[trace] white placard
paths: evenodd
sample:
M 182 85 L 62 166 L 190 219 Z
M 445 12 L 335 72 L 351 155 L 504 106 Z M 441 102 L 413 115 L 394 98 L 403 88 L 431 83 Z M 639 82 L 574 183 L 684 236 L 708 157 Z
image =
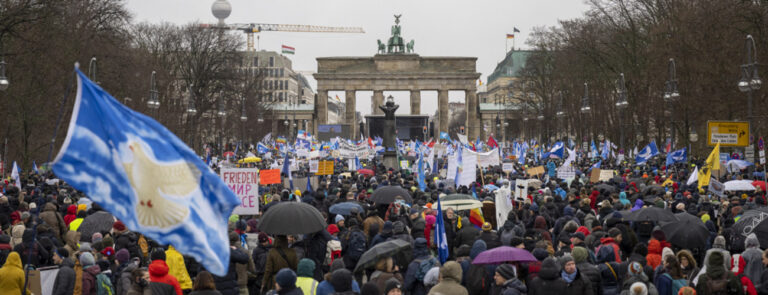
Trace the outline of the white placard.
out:
M 258 187 L 259 183 L 258 172 L 259 170 L 255 168 L 222 168 L 220 172 L 220 176 L 231 191 L 240 199 L 241 203 L 234 209 L 233 214 L 248 215 L 254 215 L 259 213 L 259 206 Z
M 317 173 L 318 171 L 319 161 L 317 160 L 310 160 L 309 163 L 309 168 L 310 166 L 309 172 L 312 173 Z
M 514 163 L 503 163 L 502 165 L 502 169 L 503 171 L 508 173 L 514 171 Z

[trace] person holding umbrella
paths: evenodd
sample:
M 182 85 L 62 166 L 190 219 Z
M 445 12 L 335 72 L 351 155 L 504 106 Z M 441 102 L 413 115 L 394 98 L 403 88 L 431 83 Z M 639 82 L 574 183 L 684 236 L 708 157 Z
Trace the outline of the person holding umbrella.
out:
M 298 262 L 296 252 L 292 249 L 288 247 L 288 241 L 286 235 L 278 235 L 275 240 L 272 249 L 270 249 L 268 253 L 264 270 L 264 277 L 262 283 L 262 294 L 269 289 L 267 289 L 275 285 L 275 277 L 279 270 L 287 268 L 292 270 L 297 268 Z M 294 274 L 294 284 L 295 282 L 295 272 Z

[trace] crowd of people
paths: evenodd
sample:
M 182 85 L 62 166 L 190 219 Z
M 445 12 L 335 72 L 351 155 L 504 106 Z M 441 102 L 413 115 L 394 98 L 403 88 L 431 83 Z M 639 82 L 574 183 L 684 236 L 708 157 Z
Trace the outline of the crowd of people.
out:
M 533 177 L 523 171 L 510 175 L 497 168 L 483 169 L 473 185 L 455 187 L 453 183 L 437 177 L 427 177 L 426 189 L 420 190 L 415 175 L 407 170 L 388 169 L 375 162 L 368 163 L 372 176 L 345 170 L 343 162 L 336 163 L 338 171 L 350 172 L 349 177 L 337 174 L 319 177 L 319 185 L 311 191 L 274 185 L 262 187 L 262 214 L 279 202 L 302 202 L 314 206 L 327 220 L 325 230 L 305 235 L 271 235 L 259 230 L 259 216 L 231 216 L 229 220 L 230 266 L 226 276 L 214 276 L 193 259 L 127 228 L 123 223 L 49 172 L 23 175 L 23 189 L 7 181 L 0 202 L 0 294 L 24 294 L 29 291 L 27 269 L 58 266 L 51 294 L 172 294 L 389 295 L 408 295 L 629 294 L 635 295 L 718 294 L 768 294 L 768 256 L 755 233 L 746 236 L 732 229 L 744 213 L 766 208 L 766 195 L 760 189 L 717 197 L 686 181 L 692 169 L 689 163 L 664 168 L 663 162 L 651 161 L 640 167 L 628 162 L 603 165 L 619 172 L 612 180 L 593 183 L 585 176 L 592 165 L 586 158 L 572 163 L 578 171 L 574 179 L 565 180 L 547 176 L 539 188 L 531 187 L 516 197 L 516 182 Z M 705 244 L 684 246 L 671 242 L 658 220 L 627 220 L 626 214 L 653 207 L 673 213 L 688 214 L 700 221 L 710 232 Z M 492 208 L 497 200 L 508 200 L 512 207 L 502 224 L 486 210 L 480 219 L 467 210 L 437 209 L 438 198 L 456 193 L 472 195 L 484 203 L 483 208 Z M 399 239 L 412 245 L 410 259 L 401 260 L 394 256 L 380 258 L 369 270 L 355 268 L 365 252 L 377 244 Z M 503 246 L 525 249 L 537 261 L 510 261 L 499 264 L 473 264 L 480 253 Z M 412 202 L 376 203 L 370 200 L 376 189 L 395 185 L 406 189 Z M 443 219 L 449 252 L 447 261 L 440 263 L 436 238 L 438 217 Z M 352 201 L 363 209 L 335 215 L 328 210 L 332 205 Z M 750 179 L 757 166 L 744 171 L 721 174 L 722 179 Z M 644 190 L 651 185 L 663 186 L 664 190 Z

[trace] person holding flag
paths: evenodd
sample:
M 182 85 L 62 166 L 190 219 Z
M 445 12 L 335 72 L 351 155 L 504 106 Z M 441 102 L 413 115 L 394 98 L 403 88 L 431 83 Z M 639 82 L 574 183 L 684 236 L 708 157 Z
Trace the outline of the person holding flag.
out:
M 700 192 L 704 186 L 708 186 L 710 182 L 711 176 L 713 170 L 720 171 L 720 142 L 718 142 L 710 154 L 707 158 L 703 167 L 699 170 L 698 183 L 698 187 Z

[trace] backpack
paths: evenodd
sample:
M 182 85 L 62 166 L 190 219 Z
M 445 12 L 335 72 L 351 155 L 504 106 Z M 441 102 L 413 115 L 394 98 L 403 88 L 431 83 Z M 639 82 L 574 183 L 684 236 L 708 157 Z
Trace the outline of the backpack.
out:
M 366 239 L 362 232 L 358 231 L 352 231 L 349 235 L 349 240 L 347 244 L 346 255 L 344 256 L 348 256 L 353 261 L 357 261 L 360 257 L 366 250 Z
M 326 254 L 325 263 L 329 265 L 332 264 L 335 259 L 341 257 L 342 246 L 340 241 L 331 239 L 327 242 L 326 249 Z
M 111 295 L 115 294 L 114 289 L 114 287 L 111 280 L 107 275 L 103 273 L 99 273 L 96 277 L 96 286 L 97 294 L 100 295 Z
M 728 289 L 728 282 L 729 284 L 728 276 L 728 272 L 725 272 L 722 277 L 717 279 L 709 278 L 706 282 L 706 286 L 710 293 L 714 295 L 722 294 L 724 295 L 729 294 Z
M 423 282 L 423 280 L 429 270 L 430 270 L 434 267 L 440 267 L 440 264 L 438 260 L 434 257 L 430 257 L 429 259 L 426 259 L 419 261 L 418 269 L 416 271 L 415 276 L 418 281 Z
M 688 286 L 688 281 L 685 279 L 674 279 L 667 273 L 666 273 L 662 276 L 668 277 L 672 282 L 672 294 L 678 294 L 679 290 L 684 287 Z

